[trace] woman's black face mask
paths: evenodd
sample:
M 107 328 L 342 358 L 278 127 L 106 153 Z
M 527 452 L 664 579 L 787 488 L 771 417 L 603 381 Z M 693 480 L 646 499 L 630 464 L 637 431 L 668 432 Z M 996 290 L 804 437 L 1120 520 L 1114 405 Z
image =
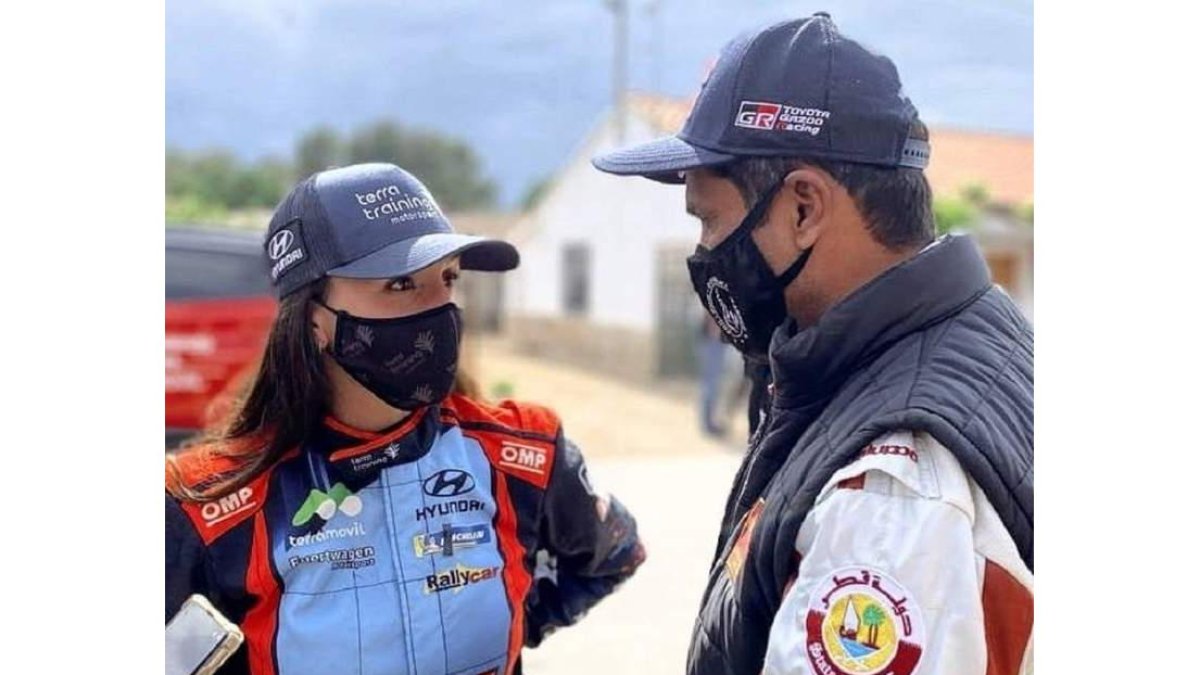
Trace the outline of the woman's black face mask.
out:
M 332 309 L 317 298 L 318 303 L 336 314 L 337 318 L 334 340 L 330 350 L 332 358 L 356 381 L 393 408 L 411 410 L 443 400 L 453 389 L 457 368 L 461 330 L 461 312 L 452 302 L 412 316 L 387 319 L 372 319 L 353 316 L 344 311 Z
M 811 248 L 802 252 L 794 263 L 778 277 L 774 274 L 751 236 L 752 231 L 758 226 L 781 186 L 780 181 L 759 198 L 736 229 L 723 241 L 711 250 L 698 245 L 695 253 L 687 259 L 687 263 L 694 288 L 702 303 L 727 338 L 738 350 L 751 359 L 765 361 L 773 330 L 788 317 L 782 291 L 800 274 L 811 252 Z

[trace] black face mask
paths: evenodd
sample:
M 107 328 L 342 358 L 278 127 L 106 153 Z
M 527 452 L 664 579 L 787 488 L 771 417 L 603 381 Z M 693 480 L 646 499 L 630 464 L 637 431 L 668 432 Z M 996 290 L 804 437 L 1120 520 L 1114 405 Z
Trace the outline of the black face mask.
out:
M 335 310 L 316 299 L 319 304 L 338 315 L 334 340 L 330 352 L 335 361 L 361 385 L 393 408 L 411 410 L 442 401 L 452 391 L 456 373 L 461 333 L 461 312 L 452 302 L 412 316 L 387 319 L 373 319 L 357 317 L 340 310 Z
M 737 349 L 751 359 L 765 361 L 773 330 L 788 317 L 782 291 L 800 274 L 812 250 L 804 250 L 792 265 L 779 276 L 774 274 L 750 234 L 759 224 L 782 183 L 777 183 L 757 201 L 737 228 L 723 241 L 711 250 L 698 245 L 695 254 L 688 258 L 687 262 L 694 288 L 701 301 L 724 334 Z

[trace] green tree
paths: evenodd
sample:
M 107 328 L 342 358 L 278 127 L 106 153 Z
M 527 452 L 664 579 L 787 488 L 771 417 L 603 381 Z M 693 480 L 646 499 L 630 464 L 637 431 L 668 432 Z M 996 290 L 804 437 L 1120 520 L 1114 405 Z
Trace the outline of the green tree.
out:
M 975 225 L 979 217 L 979 209 L 973 204 L 965 199 L 950 197 L 946 198 L 934 198 L 933 205 L 937 232 L 938 236 L 953 231 L 969 230 Z
M 876 604 L 872 603 L 864 610 L 862 620 L 864 624 L 868 627 L 868 634 L 866 644 L 877 649 L 878 631 L 879 627 L 885 622 L 886 617 L 882 609 Z
M 352 134 L 348 146 L 347 159 L 352 163 L 380 161 L 394 163 L 406 169 L 425 184 L 443 209 L 448 211 L 484 208 L 494 205 L 496 189 L 494 184 L 483 175 L 479 159 L 471 148 L 462 142 L 433 132 L 409 129 L 388 121 L 380 121 L 358 130 Z
M 244 164 L 227 150 L 207 150 L 192 152 L 169 148 L 166 154 L 166 195 L 168 220 L 176 222 L 219 220 L 231 210 L 254 208 L 271 208 L 277 203 L 292 181 L 292 169 L 290 164 L 278 159 L 268 158 L 249 165 Z
M 313 129 L 300 138 L 295 147 L 295 177 L 299 180 L 319 171 L 343 164 L 346 151 L 343 141 L 336 131 L 329 127 L 324 126 Z
M 973 182 L 962 187 L 960 191 L 960 196 L 965 200 L 978 207 L 986 207 L 990 202 L 990 196 L 987 188 L 984 184 L 977 182 Z
M 1030 202 L 1017 207 L 1017 216 L 1026 224 L 1032 227 L 1034 219 L 1034 210 L 1033 203 Z

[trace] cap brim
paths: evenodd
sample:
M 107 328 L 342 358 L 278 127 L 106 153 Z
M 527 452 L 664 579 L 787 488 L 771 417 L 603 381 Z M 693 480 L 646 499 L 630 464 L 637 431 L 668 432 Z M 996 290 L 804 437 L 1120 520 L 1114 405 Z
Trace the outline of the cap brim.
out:
M 424 235 L 396 242 L 352 262 L 328 271 L 329 276 L 367 279 L 388 278 L 411 274 L 449 256 L 459 255 L 462 269 L 468 270 L 502 272 L 516 268 L 519 264 L 519 252 L 508 242 L 476 236 L 453 233 L 438 233 Z
M 734 160 L 737 156 L 713 151 L 690 144 L 675 135 L 596 156 L 592 160 L 593 165 L 599 170 L 618 175 L 637 175 L 668 183 L 682 183 L 682 171 L 720 165 Z

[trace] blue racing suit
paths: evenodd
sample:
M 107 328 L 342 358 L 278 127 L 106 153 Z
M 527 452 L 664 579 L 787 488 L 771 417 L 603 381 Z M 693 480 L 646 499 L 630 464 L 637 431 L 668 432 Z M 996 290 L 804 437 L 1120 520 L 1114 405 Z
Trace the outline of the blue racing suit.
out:
M 172 617 L 189 594 L 201 593 L 246 633 L 245 645 L 221 672 L 289 675 L 313 673 L 400 674 L 459 673 L 467 675 L 519 672 L 520 649 L 538 644 L 554 628 L 570 624 L 632 574 L 645 557 L 634 519 L 617 500 L 597 493 L 589 483 L 582 455 L 563 435 L 558 419 L 548 409 L 509 402 L 490 406 L 453 394 L 440 405 L 420 410 L 383 433 L 364 432 L 327 419 L 319 432 L 258 474 L 249 484 L 218 500 L 205 503 L 166 499 L 166 618 Z M 220 476 L 222 467 L 189 451 L 176 458 L 185 482 L 195 487 Z

